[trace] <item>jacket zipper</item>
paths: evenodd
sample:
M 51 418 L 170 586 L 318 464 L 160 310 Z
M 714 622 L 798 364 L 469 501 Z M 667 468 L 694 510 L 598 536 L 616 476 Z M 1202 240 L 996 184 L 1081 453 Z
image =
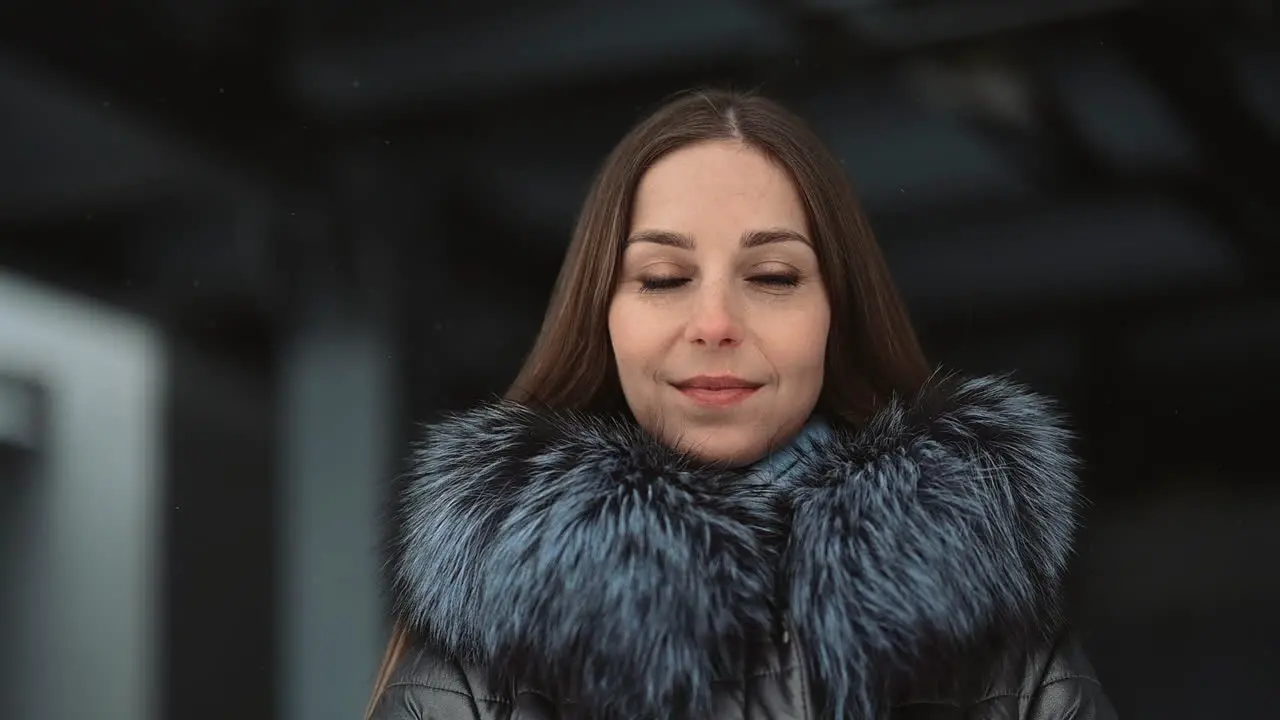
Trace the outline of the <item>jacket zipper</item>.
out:
M 793 646 L 792 641 L 791 624 L 784 612 L 780 620 L 780 643 L 781 659 L 785 664 L 790 659 L 794 660 L 798 680 L 793 699 L 797 720 L 810 720 L 811 715 L 808 674 L 804 657 L 799 648 Z

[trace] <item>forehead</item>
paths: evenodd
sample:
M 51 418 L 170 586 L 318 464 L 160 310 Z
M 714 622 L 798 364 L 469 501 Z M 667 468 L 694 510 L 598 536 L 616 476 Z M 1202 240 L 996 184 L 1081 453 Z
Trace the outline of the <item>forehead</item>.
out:
M 804 234 L 807 230 L 806 214 L 798 192 L 789 174 L 763 152 L 742 144 L 729 142 L 705 142 L 680 149 L 663 157 L 646 172 L 638 185 L 632 215 L 632 230 L 659 229 L 686 232 L 696 237 L 703 234 L 718 235 L 730 230 L 736 237 L 741 231 L 759 228 L 785 228 Z

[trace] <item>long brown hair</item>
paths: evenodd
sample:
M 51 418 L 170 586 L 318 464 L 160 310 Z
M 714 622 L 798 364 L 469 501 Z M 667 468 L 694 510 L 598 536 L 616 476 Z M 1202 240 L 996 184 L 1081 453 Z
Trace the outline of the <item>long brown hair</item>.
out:
M 621 394 L 608 335 L 607 319 L 638 182 L 645 171 L 666 154 L 694 143 L 719 140 L 740 142 L 765 153 L 790 173 L 802 197 L 832 314 L 820 411 L 849 424 L 863 421 L 893 395 L 911 395 L 928 377 L 930 368 L 857 196 L 841 165 L 804 121 L 773 101 L 757 95 L 720 90 L 704 90 L 679 95 L 634 127 L 608 156 L 587 195 L 535 345 L 506 395 L 511 400 L 559 409 L 598 411 L 621 409 Z M 376 680 L 368 718 L 411 640 L 410 630 L 397 622 Z

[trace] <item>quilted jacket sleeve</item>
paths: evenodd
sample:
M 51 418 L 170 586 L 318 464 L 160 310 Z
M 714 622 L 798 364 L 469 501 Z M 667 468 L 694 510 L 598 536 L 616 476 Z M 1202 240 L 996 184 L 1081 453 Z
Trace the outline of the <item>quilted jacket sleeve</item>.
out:
M 387 687 L 372 720 L 487 720 L 491 718 L 510 718 L 510 710 L 482 712 L 473 698 L 439 688 L 409 683 L 398 683 Z
M 481 714 L 472 699 L 443 689 L 409 683 L 396 683 L 387 688 L 373 716 L 373 720 L 478 720 L 496 717 L 508 718 L 509 714 Z
M 435 655 L 424 648 L 417 647 L 406 654 L 381 698 L 373 715 L 373 720 L 487 720 L 509 717 L 509 712 L 494 712 L 497 699 L 487 699 L 483 693 L 477 698 L 465 671 L 455 663 Z
M 406 655 L 376 707 L 372 720 L 510 720 L 514 717 L 531 720 L 555 720 L 558 716 L 556 709 L 544 695 L 526 690 L 515 691 L 490 688 L 482 675 L 425 647 L 417 647 Z
M 1070 637 L 1056 649 L 1028 705 L 1025 720 L 1118 720 L 1118 715 L 1106 695 L 1092 665 L 1085 654 L 1077 639 Z

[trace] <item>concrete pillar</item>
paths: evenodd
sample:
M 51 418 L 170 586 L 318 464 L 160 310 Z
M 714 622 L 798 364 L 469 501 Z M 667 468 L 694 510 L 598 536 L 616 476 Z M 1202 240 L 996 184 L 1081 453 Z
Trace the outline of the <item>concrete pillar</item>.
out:
M 161 334 L 143 320 L 0 271 L 0 367 L 5 374 L 38 384 L 43 390 L 43 423 L 31 414 L 33 396 L 11 385 L 6 429 L 11 444 L 26 445 L 30 461 L 18 476 L 0 477 L 0 505 L 4 509 L 0 567 L 0 593 L 5 608 L 0 618 L 0 717 L 75 720 L 89 716 L 106 720 L 152 720 L 158 716 L 159 542 L 164 400 L 167 374 L 167 347 Z
M 385 166 L 379 158 L 358 154 L 343 157 L 336 167 L 334 200 L 300 232 L 301 271 L 296 304 L 282 352 L 283 492 L 280 503 L 282 539 L 281 651 L 282 720 L 352 720 L 362 716 L 388 635 L 381 567 L 387 492 L 405 454 L 401 350 L 396 322 L 405 276 L 396 239 L 417 235 L 412 217 L 390 200 L 401 183 L 383 183 Z M 412 200 L 417 207 L 431 199 L 415 195 Z
M 386 337 L 365 318 L 335 309 L 305 318 L 286 343 L 282 365 L 283 474 L 281 503 L 282 557 L 281 636 L 283 656 L 281 696 L 284 720 L 348 720 L 361 717 L 385 638 L 378 563 L 380 528 L 378 517 L 393 465 L 390 461 L 393 386 Z

